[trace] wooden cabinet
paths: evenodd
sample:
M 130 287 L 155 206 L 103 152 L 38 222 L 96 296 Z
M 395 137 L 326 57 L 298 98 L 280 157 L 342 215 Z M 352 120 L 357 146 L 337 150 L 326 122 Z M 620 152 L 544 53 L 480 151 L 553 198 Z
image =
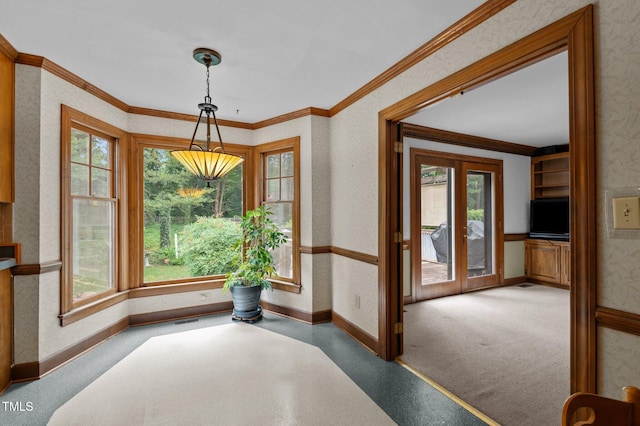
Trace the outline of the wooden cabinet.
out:
M 527 278 L 536 283 L 547 284 L 566 287 L 570 286 L 571 267 L 570 262 L 570 247 L 569 242 L 533 239 L 527 239 L 525 242 L 525 274 Z
M 13 178 L 14 174 L 13 133 L 14 82 L 14 62 L 0 50 L 0 202 L 8 203 L 13 202 L 14 198 L 13 188 L 14 188 Z
M 569 196 L 570 181 L 569 166 L 569 152 L 563 152 L 532 157 L 531 161 L 531 199 Z
M 9 269 L 0 270 L 0 394 L 7 388 L 11 381 L 11 372 L 13 345 L 13 308 L 12 287 L 11 278 Z
M 560 284 L 565 286 L 570 287 L 571 275 L 571 254 L 570 247 L 569 243 L 562 243 L 561 250 L 561 279 Z

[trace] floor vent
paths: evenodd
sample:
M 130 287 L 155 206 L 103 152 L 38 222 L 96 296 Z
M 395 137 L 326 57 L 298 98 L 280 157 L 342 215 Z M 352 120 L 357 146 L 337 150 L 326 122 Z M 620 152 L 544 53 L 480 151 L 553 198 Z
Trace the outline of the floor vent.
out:
M 199 321 L 199 319 L 195 319 L 195 318 L 193 319 L 188 319 L 177 321 L 173 324 L 177 325 L 184 324 L 188 323 L 195 322 Z
M 534 285 L 530 284 L 521 284 L 517 286 L 523 288 L 531 287 Z

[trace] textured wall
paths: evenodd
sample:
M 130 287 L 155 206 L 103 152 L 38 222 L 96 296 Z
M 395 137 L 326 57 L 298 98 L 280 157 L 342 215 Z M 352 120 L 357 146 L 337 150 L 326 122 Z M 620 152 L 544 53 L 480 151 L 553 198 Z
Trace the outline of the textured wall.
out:
M 479 26 L 332 118 L 331 148 L 332 160 L 332 244 L 371 254 L 377 254 L 378 201 L 377 196 L 377 113 L 386 107 L 509 44 L 549 24 L 590 3 L 582 0 L 520 0 Z M 637 261 L 640 251 L 637 240 L 610 239 L 605 236 L 603 199 L 605 188 L 640 187 L 640 151 L 637 144 L 640 134 L 640 73 L 640 56 L 636 48 L 640 37 L 636 27 L 640 17 L 640 2 L 633 0 L 595 2 L 597 105 L 598 200 L 599 216 L 598 260 L 598 302 L 604 306 L 640 314 L 640 266 Z M 634 350 L 613 351 L 612 347 L 637 345 L 637 337 L 605 331 L 599 345 L 599 388 L 611 396 L 618 397 L 620 387 L 630 384 L 640 385 L 640 370 Z M 363 287 L 378 292 L 373 275 L 369 283 L 352 283 L 348 276 L 361 268 L 361 263 L 345 259 L 341 268 L 333 267 L 334 308 L 339 314 L 356 320 L 356 325 L 371 330 L 374 325 L 357 322 L 362 320 L 377 321 L 377 314 L 367 318 L 356 315 L 352 306 L 336 303 L 337 291 L 346 296 Z M 506 232 L 523 232 L 518 226 Z
M 597 52 L 598 66 L 596 72 L 597 89 L 598 161 L 599 232 L 598 239 L 598 305 L 640 314 L 640 265 L 637 260 L 640 256 L 640 241 L 636 240 L 607 238 L 604 211 L 604 191 L 610 189 L 640 186 L 640 151 L 638 143 L 640 136 L 640 57 L 637 47 L 640 42 L 638 27 L 640 20 L 640 2 L 632 0 L 614 1 L 602 1 L 597 4 Z M 640 386 L 640 337 L 604 329 L 600 331 L 598 345 L 598 375 L 599 391 L 610 397 L 620 398 L 620 388 L 626 385 Z
M 254 134 L 254 146 L 296 136 L 300 136 L 300 216 L 301 246 L 311 247 L 329 244 L 329 190 L 327 153 L 329 146 L 328 137 L 329 119 L 321 117 L 308 116 L 256 130 Z M 302 289 L 300 294 L 278 291 L 268 291 L 263 293 L 264 300 L 280 306 L 288 307 L 309 313 L 330 308 L 330 272 L 327 262 L 327 255 L 309 254 L 301 254 L 301 275 Z
M 504 261 L 505 265 L 504 270 L 504 279 L 522 277 L 525 275 L 525 256 L 524 241 L 511 241 L 504 243 Z
M 157 117 L 134 114 L 127 114 L 127 130 L 132 133 L 152 135 L 158 135 L 185 139 L 188 142 L 194 130 L 195 121 L 175 120 Z M 248 145 L 253 145 L 253 132 L 246 129 L 220 126 L 220 132 L 224 143 Z M 197 139 L 202 140 L 206 140 L 206 126 L 200 125 L 198 129 Z M 212 136 L 212 140 L 217 142 L 217 136 L 214 132 Z M 194 106 L 194 115 L 195 113 L 195 104 Z
M 638 24 L 640 17 L 640 2 L 628 0 L 616 2 L 601 2 L 598 10 L 600 19 L 598 51 L 599 63 L 597 78 L 599 93 L 598 121 L 600 142 L 598 146 L 598 173 L 600 217 L 599 237 L 600 263 L 598 303 L 605 306 L 640 314 L 640 263 L 636 261 L 640 256 L 640 241 L 636 239 L 608 239 L 604 218 L 604 192 L 608 189 L 640 187 L 640 106 L 640 54 L 637 47 L 640 43 Z
M 40 110 L 41 72 L 39 68 L 21 65 L 16 65 L 15 90 L 15 198 L 13 224 L 14 240 L 22 244 L 21 262 L 26 264 L 39 262 L 40 216 L 40 202 L 39 198 L 40 176 Z

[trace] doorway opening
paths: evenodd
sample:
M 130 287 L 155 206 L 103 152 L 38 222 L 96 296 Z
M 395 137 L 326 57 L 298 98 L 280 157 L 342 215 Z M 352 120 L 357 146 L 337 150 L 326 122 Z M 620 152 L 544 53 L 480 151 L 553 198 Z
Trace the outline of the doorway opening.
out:
M 571 309 L 570 313 L 571 345 L 571 391 L 596 392 L 596 349 L 595 302 L 596 276 L 595 130 L 593 18 L 593 6 L 587 6 L 511 45 L 394 104 L 379 113 L 379 161 L 381 168 L 379 175 L 379 281 L 380 285 L 379 354 L 383 359 L 394 359 L 402 353 L 402 312 L 403 299 L 402 292 L 402 246 L 398 241 L 397 235 L 402 226 L 401 182 L 402 178 L 402 154 L 395 144 L 401 137 L 401 121 L 428 106 L 462 91 L 471 89 L 567 49 L 569 65 L 569 109 L 571 162 L 570 166 L 571 238 Z
M 451 154 L 413 148 L 410 152 L 410 191 L 412 258 L 412 302 L 457 294 L 474 290 L 496 286 L 501 283 L 502 252 L 498 248 L 502 246 L 502 162 L 498 160 Z

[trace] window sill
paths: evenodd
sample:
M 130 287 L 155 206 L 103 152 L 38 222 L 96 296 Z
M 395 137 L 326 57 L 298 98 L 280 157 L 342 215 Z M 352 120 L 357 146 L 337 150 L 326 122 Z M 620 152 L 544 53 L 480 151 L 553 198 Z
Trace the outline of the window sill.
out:
M 129 296 L 127 291 L 117 293 L 83 306 L 75 308 L 68 312 L 58 316 L 60 319 L 60 325 L 63 327 L 71 324 L 121 302 L 126 300 Z
M 273 289 L 300 294 L 302 286 L 300 284 L 296 284 L 292 282 L 277 280 L 270 280 Z
M 186 282 L 163 284 L 154 284 L 129 290 L 129 297 L 132 298 L 153 296 L 198 291 L 223 288 L 224 278 L 214 278 L 210 279 L 192 282 Z
M 89 304 L 74 309 L 64 314 L 59 315 L 60 321 L 60 325 L 63 327 L 71 324 L 131 298 L 146 297 L 181 293 L 215 289 L 219 289 L 223 287 L 224 279 L 215 278 L 208 280 L 195 282 L 177 283 L 162 285 L 156 285 L 128 290 L 114 294 Z M 272 280 L 271 283 L 273 289 L 297 294 L 301 293 L 302 286 L 291 282 L 276 280 Z

